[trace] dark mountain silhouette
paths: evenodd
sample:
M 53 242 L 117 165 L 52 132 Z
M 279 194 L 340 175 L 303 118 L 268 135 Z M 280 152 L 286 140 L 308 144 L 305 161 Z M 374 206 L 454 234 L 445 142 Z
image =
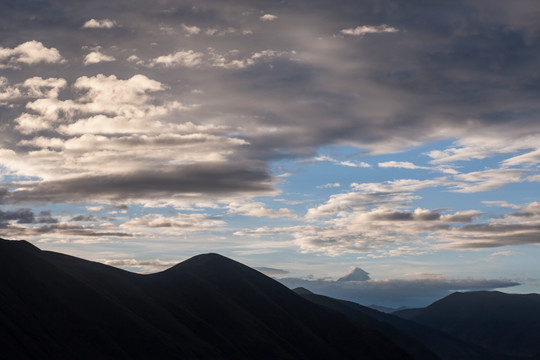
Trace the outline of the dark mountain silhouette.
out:
M 353 320 L 376 329 L 390 338 L 397 344 L 405 349 L 417 359 L 427 359 L 438 358 L 446 360 L 458 360 L 473 359 L 477 360 L 492 359 L 500 359 L 504 358 L 479 346 L 471 344 L 451 336 L 443 332 L 417 323 L 375 310 L 365 306 L 352 302 L 314 294 L 303 288 L 296 288 L 296 292 L 305 298 L 315 303 L 339 312 Z
M 199 255 L 162 272 L 150 275 L 139 275 L 104 265 L 49 251 L 42 251 L 27 242 L 0 240 L 0 343 L 2 358 L 11 359 L 327 359 L 407 359 L 412 357 L 369 324 L 351 320 L 343 314 L 308 301 L 279 283 L 244 265 L 216 254 Z
M 400 316 L 404 315 L 415 322 L 429 326 L 461 339 L 509 356 L 516 356 L 540 358 L 540 294 L 509 294 L 493 291 L 479 291 L 477 292 L 456 292 L 442 299 L 423 309 L 417 309 L 413 312 L 408 310 L 393 313 Z

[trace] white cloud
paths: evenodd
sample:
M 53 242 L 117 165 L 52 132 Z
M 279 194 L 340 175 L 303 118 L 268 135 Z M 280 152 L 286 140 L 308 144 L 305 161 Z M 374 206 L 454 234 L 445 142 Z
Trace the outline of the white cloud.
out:
M 144 273 L 148 273 L 153 272 L 162 271 L 175 265 L 181 261 L 165 261 L 158 259 L 147 260 L 125 259 L 99 259 L 95 260 L 106 265 L 129 269 L 134 268 L 140 269 Z
M 483 201 L 481 202 L 487 205 L 499 206 L 503 208 L 514 209 L 520 209 L 521 207 L 521 206 L 514 204 L 509 203 L 505 201 Z
M 340 32 L 345 35 L 358 36 L 365 36 L 366 34 L 383 33 L 395 33 L 400 31 L 396 28 L 384 24 L 376 26 L 359 26 L 355 28 L 342 29 Z
M 540 148 L 530 151 L 524 154 L 507 159 L 502 162 L 503 166 L 507 166 L 530 165 L 535 165 L 539 163 L 540 163 Z
M 523 176 L 527 173 L 527 170 L 521 169 L 503 169 L 491 169 L 460 174 L 454 176 L 456 183 L 451 187 L 451 191 L 462 193 L 470 193 L 487 191 L 496 189 L 511 183 L 518 183 L 524 180 Z
M 361 162 L 345 161 L 339 161 L 338 164 L 343 166 L 352 167 L 370 168 L 371 166 L 371 165 L 365 162 Z
M 26 79 L 22 85 L 23 87 L 27 88 L 29 98 L 30 97 L 39 97 L 54 98 L 58 97 L 59 91 L 67 86 L 66 80 L 61 78 L 50 78 L 44 79 L 40 77 L 31 77 L 33 78 Z
M 5 77 L 0 76 L 0 105 L 5 104 L 9 103 L 8 102 L 21 97 L 23 96 L 21 92 L 18 87 L 9 85 L 9 80 Z
M 269 209 L 265 208 L 265 204 L 261 202 L 232 202 L 227 205 L 230 214 L 237 214 L 246 216 L 275 218 L 282 217 L 294 217 L 294 213 L 289 210 L 285 208 L 281 208 L 278 210 Z
M 429 169 L 429 168 L 421 166 L 415 165 L 414 163 L 410 162 L 389 161 L 385 162 L 382 162 L 378 163 L 378 166 L 384 168 L 395 168 L 414 169 Z
M 336 188 L 341 186 L 341 184 L 336 182 L 337 183 L 328 183 L 324 185 L 320 185 L 316 187 L 319 189 L 325 189 L 332 188 Z
M 195 35 L 199 34 L 201 30 L 199 27 L 195 26 L 188 26 L 184 24 L 182 24 L 182 29 L 188 34 L 187 36 Z
M 413 192 L 425 188 L 432 187 L 436 187 L 446 184 L 447 179 L 443 177 L 441 178 L 429 179 L 425 180 L 409 179 L 401 179 L 383 182 L 384 183 L 352 183 L 351 187 L 353 190 L 371 193 L 375 193 L 379 192 L 383 193 L 408 192 Z
M 51 64 L 56 63 L 63 63 L 65 61 L 56 48 L 47 48 L 40 42 L 33 40 L 21 44 L 12 49 L 8 48 L 0 47 L 0 69 L 5 68 L 18 68 L 22 65 L 34 65 L 40 63 L 47 63 Z
M 235 54 L 237 52 L 230 52 L 229 54 L 225 54 L 219 53 L 212 49 L 211 49 L 210 53 L 211 61 L 211 66 L 216 67 L 228 69 L 241 69 L 249 67 L 254 65 L 258 62 L 269 60 L 274 58 L 281 57 L 289 53 L 286 52 L 273 50 L 263 50 L 259 52 L 252 53 L 251 56 L 237 59 L 231 59 L 231 54 Z
M 166 67 L 183 66 L 188 67 L 192 67 L 196 66 L 200 64 L 202 60 L 203 54 L 192 50 L 188 50 L 184 51 L 183 50 L 168 55 L 160 56 L 151 60 L 148 64 L 148 66 L 154 66 L 161 65 Z
M 200 214 L 196 213 L 190 214 L 179 213 L 174 216 L 166 217 L 160 214 L 149 214 L 138 218 L 134 218 L 121 225 L 122 228 L 134 229 L 147 228 L 173 228 L 175 232 L 182 231 L 198 231 L 210 228 L 214 228 L 226 224 L 223 220 L 212 218 L 205 214 Z
M 465 134 L 456 142 L 454 146 L 443 150 L 434 150 L 427 153 L 426 155 L 432 158 L 431 163 L 436 164 L 447 163 L 461 161 L 479 160 L 502 154 L 508 154 L 523 151 L 527 153 L 504 160 L 501 165 L 508 166 L 514 166 L 524 164 L 533 164 L 538 161 L 538 156 L 537 152 L 540 148 L 539 133 L 517 134 L 510 141 L 498 132 L 477 135 Z
M 106 18 L 97 20 L 92 18 L 84 23 L 82 27 L 83 29 L 90 28 L 95 28 L 108 29 L 116 27 L 116 21 Z
M 84 59 L 84 66 L 88 65 L 93 64 L 104 62 L 111 62 L 117 60 L 112 56 L 111 56 L 104 54 L 99 51 L 93 51 L 86 55 Z
M 322 156 L 317 156 L 313 158 L 313 161 L 318 162 L 330 162 L 343 166 L 349 167 L 366 168 L 370 168 L 371 166 L 369 163 L 346 160 L 343 161 L 335 159 L 329 156 L 325 155 L 320 155 Z
M 260 15 L 260 20 L 265 21 L 273 21 L 277 19 L 278 17 L 278 16 L 271 14 L 265 14 L 261 16 Z

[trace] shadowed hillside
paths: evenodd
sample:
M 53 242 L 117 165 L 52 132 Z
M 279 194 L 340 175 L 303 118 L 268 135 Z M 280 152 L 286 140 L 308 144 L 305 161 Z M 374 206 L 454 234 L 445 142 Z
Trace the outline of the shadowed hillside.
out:
M 474 359 L 478 360 L 493 359 L 507 359 L 507 357 L 493 352 L 480 346 L 469 343 L 447 334 L 439 330 L 396 316 L 384 313 L 356 303 L 315 294 L 303 288 L 296 288 L 294 292 L 315 303 L 340 312 L 352 320 L 367 324 L 389 337 L 397 344 L 405 349 L 417 359 L 429 359 L 435 357 L 445 360 L 451 360 Z
M 510 356 L 519 356 L 540 358 L 540 295 L 536 294 L 523 295 L 519 294 L 508 294 L 497 292 L 480 291 L 478 292 L 454 293 L 442 299 L 423 309 L 407 310 L 393 313 L 442 331 L 458 338 Z
M 350 320 L 344 315 L 307 301 L 284 286 L 260 273 L 239 263 L 216 254 L 199 255 L 162 272 L 150 275 L 139 275 L 69 256 L 41 250 L 26 242 L 0 240 L 0 344 L 3 356 L 12 359 L 159 359 L 402 359 L 413 358 L 370 325 Z

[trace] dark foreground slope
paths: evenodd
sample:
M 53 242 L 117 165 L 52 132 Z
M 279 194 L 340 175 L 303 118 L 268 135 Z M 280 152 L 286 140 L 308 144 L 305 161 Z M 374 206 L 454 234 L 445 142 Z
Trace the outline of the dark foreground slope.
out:
M 275 281 L 239 263 L 215 254 L 196 256 L 166 271 L 151 275 L 138 275 L 100 264 L 52 252 L 42 251 L 27 242 L 0 240 L 0 346 L 3 358 L 10 359 L 223 359 L 406 359 L 410 356 L 384 336 L 367 325 L 348 320 L 346 316 L 309 302 Z
M 502 359 L 506 358 L 481 347 L 456 338 L 436 329 L 389 314 L 384 313 L 356 303 L 315 294 L 300 288 L 295 290 L 298 294 L 315 303 L 340 312 L 352 320 L 360 322 L 378 330 L 394 341 L 398 345 L 404 348 L 417 359 L 426 359 L 439 358 L 443 360 L 473 360 Z
M 416 322 L 445 332 L 453 336 L 509 356 L 516 356 L 540 358 L 540 294 L 508 294 L 497 292 L 480 291 L 478 292 L 454 293 L 440 300 L 425 308 L 402 313 L 408 318 Z M 397 316 L 402 312 L 396 312 Z

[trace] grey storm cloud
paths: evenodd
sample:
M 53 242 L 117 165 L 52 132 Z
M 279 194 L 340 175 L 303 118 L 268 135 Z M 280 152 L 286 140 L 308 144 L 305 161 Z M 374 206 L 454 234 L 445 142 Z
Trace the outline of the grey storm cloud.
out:
M 51 203 L 72 202 L 77 203 L 95 199 L 111 201 L 119 201 L 155 198 L 160 199 L 168 199 L 172 197 L 200 193 L 219 195 L 231 195 L 237 193 L 267 194 L 273 192 L 273 185 L 271 177 L 262 169 L 250 169 L 238 164 L 197 164 L 185 166 L 175 171 L 161 172 L 150 172 L 142 171 L 118 175 L 108 175 L 80 177 L 63 180 L 18 183 L 13 185 L 18 187 L 17 191 L 7 191 L 5 188 L 1 195 L 1 203 Z
M 436 130 L 445 127 L 450 131 L 477 130 L 512 122 L 514 131 L 528 134 L 532 128 L 538 129 L 536 100 L 540 94 L 536 69 L 540 56 L 539 25 L 530 19 L 540 12 L 534 2 L 472 1 L 406 1 L 381 0 L 358 3 L 317 1 L 278 2 L 258 1 L 237 1 L 224 3 L 216 1 L 172 1 L 159 5 L 138 1 L 108 3 L 105 15 L 99 1 L 84 5 L 84 11 L 78 10 L 78 2 L 48 1 L 46 6 L 29 1 L 2 5 L 4 15 L 10 17 L 3 29 L 7 37 L 40 41 L 47 46 L 57 48 L 66 59 L 71 59 L 70 70 L 61 75 L 73 81 L 82 62 L 81 46 L 96 44 L 116 59 L 126 59 L 129 55 L 117 46 L 135 50 L 130 54 L 149 62 L 158 53 L 164 55 L 190 50 L 204 54 L 204 59 L 208 60 L 210 47 L 217 54 L 229 54 L 227 60 L 241 62 L 262 51 L 271 50 L 289 54 L 275 59 L 270 58 L 236 69 L 209 68 L 204 63 L 187 71 L 174 67 L 148 69 L 121 61 L 99 64 L 101 72 L 123 74 L 142 71 L 159 81 L 181 77 L 182 81 L 166 83 L 173 92 L 204 104 L 192 114 L 196 122 L 204 122 L 218 114 L 229 125 L 245 125 L 245 118 L 253 120 L 253 129 L 271 128 L 275 131 L 258 131 L 243 127 L 243 136 L 250 141 L 250 155 L 262 159 L 280 156 L 312 154 L 320 144 L 351 143 L 377 151 L 401 149 L 420 142 L 439 139 Z M 379 27 L 384 24 L 399 31 L 356 37 L 340 35 L 342 30 L 364 26 Z M 107 18 L 116 23 L 115 27 L 74 31 L 90 20 Z M 181 24 L 188 28 L 196 26 L 200 30 L 187 38 Z M 259 21 L 266 14 L 276 14 L 275 21 Z M 189 93 L 193 89 L 202 90 L 202 98 Z M 10 40 L 4 45 L 14 48 L 17 44 Z M 230 29 L 225 35 L 218 35 L 223 29 Z
M 9 222 L 15 222 L 19 224 L 49 223 L 56 223 L 59 221 L 52 217 L 50 211 L 42 211 L 37 214 L 35 214 L 33 210 L 25 208 L 4 211 L 0 210 L 0 227 L 6 227 Z

